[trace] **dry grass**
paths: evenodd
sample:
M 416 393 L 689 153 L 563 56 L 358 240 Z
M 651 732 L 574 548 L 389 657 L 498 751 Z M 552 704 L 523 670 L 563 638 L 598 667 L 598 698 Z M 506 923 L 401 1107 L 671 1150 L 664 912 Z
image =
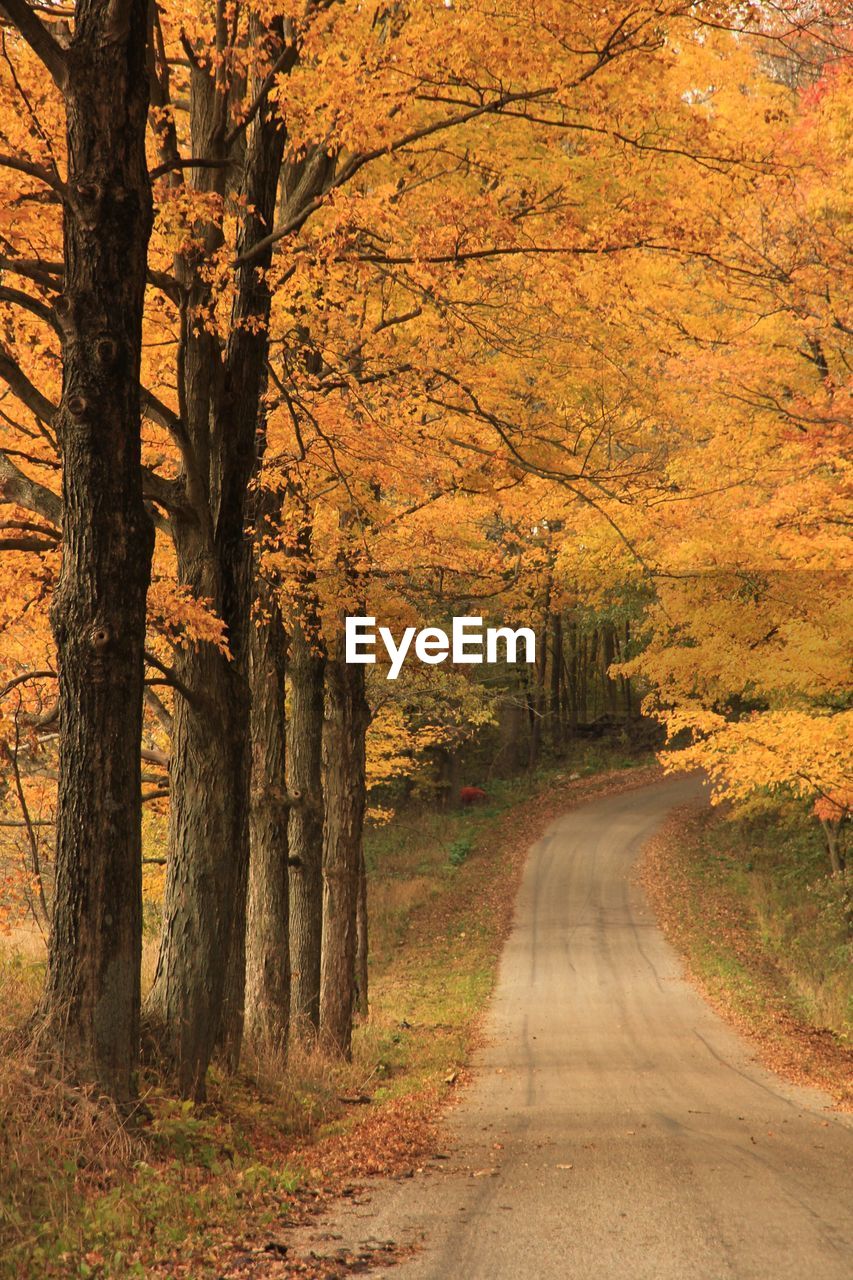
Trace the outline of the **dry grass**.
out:
M 40 986 L 41 963 L 34 963 L 27 939 L 21 950 L 0 959 L 0 1007 L 4 1013 L 0 1034 L 0 1220 L 0 1274 L 35 1276 L 35 1270 L 20 1269 L 18 1259 L 42 1231 L 60 1237 L 67 1223 L 73 1199 L 93 1193 L 131 1171 L 136 1154 L 136 1143 L 126 1122 L 112 1106 L 85 1090 L 73 1089 L 43 1071 L 36 1048 L 20 1031 L 35 1009 Z

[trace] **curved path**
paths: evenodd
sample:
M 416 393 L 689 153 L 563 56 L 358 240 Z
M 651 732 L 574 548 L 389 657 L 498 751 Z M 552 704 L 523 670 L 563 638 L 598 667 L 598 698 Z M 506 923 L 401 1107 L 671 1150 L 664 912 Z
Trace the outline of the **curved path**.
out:
M 420 1246 L 413 1259 L 382 1273 L 408 1280 L 506 1280 L 568 1277 L 589 1280 L 848 1280 L 853 1276 L 853 1214 L 851 1210 L 852 1133 L 846 1118 L 828 1111 L 824 1095 L 791 1087 L 750 1061 L 745 1046 L 681 977 L 679 962 L 657 928 L 631 867 L 639 849 L 671 807 L 698 796 L 698 783 L 678 780 L 591 803 L 558 819 L 531 852 L 486 1029 L 488 1046 L 477 1056 L 475 1081 L 450 1119 L 450 1155 L 411 1179 L 378 1186 L 370 1200 L 346 1206 L 314 1231 L 313 1248 L 323 1254 L 389 1239 Z

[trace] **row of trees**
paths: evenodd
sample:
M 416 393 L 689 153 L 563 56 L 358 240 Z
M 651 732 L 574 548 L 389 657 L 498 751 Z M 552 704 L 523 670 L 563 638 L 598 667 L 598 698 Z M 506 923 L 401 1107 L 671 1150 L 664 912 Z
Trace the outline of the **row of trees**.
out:
M 4 736 L 14 739 L 12 801 L 35 872 L 42 844 L 32 801 L 55 767 L 55 851 L 43 1040 L 63 1068 L 125 1099 L 133 1093 L 141 1033 L 186 1095 L 201 1096 L 212 1055 L 235 1067 L 244 1033 L 281 1048 L 290 1028 L 349 1053 L 354 1008 L 366 999 L 365 884 L 361 839 L 371 764 L 397 732 L 417 751 L 441 738 L 433 703 L 451 703 L 468 726 L 494 716 L 494 698 L 456 671 L 433 671 L 394 694 L 342 659 L 342 617 L 367 611 L 396 626 L 475 612 L 538 628 L 540 660 L 526 694 L 533 762 L 541 724 L 556 737 L 597 717 L 635 714 L 635 673 L 659 686 L 661 708 L 679 729 L 696 699 L 728 723 L 720 681 L 684 688 L 661 665 L 666 648 L 696 649 L 685 622 L 707 577 L 702 529 L 726 527 L 727 571 L 738 584 L 757 558 L 744 542 L 748 515 L 794 491 L 835 493 L 836 452 L 809 414 L 835 421 L 845 321 L 835 297 L 837 212 L 813 198 L 817 161 L 833 173 L 843 151 L 818 152 L 844 93 L 840 21 L 694 4 L 610 5 L 586 14 L 555 3 L 421 5 L 142 4 L 142 0 L 79 0 L 73 11 L 4 0 L 0 256 L 3 527 Z M 143 803 L 168 807 L 166 878 L 157 972 L 143 1008 L 140 986 L 142 817 Z M 825 520 L 816 518 L 784 555 L 836 554 Z M 786 216 L 808 218 L 811 251 Z M 637 657 L 644 619 L 654 627 L 653 644 Z M 583 607 L 598 610 L 600 626 L 578 626 Z M 773 476 L 762 471 L 762 447 L 773 450 Z M 604 670 L 627 661 L 617 683 Z

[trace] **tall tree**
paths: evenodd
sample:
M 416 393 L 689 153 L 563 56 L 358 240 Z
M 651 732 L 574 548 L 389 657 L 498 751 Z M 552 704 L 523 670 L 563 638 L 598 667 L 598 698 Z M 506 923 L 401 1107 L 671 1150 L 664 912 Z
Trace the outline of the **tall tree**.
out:
M 357 932 L 364 816 L 366 795 L 365 740 L 370 717 L 364 689 L 364 667 L 345 663 L 342 637 L 326 667 L 327 713 L 323 744 L 325 771 L 325 809 L 323 863 L 323 921 L 320 994 L 320 1030 L 323 1043 L 330 1050 L 348 1058 L 351 1053 L 352 1022 L 356 1003 L 358 944 Z
M 218 7 L 215 28 L 217 58 L 197 42 L 191 58 L 191 149 L 198 162 L 194 174 L 195 192 L 209 192 L 218 206 L 228 192 L 240 205 L 229 335 L 223 344 L 215 330 L 198 321 L 197 314 L 213 304 L 212 283 L 195 249 L 178 256 L 176 271 L 182 292 L 181 388 L 182 418 L 179 429 L 185 498 L 176 500 L 171 516 L 180 581 L 196 598 L 209 600 L 226 626 L 227 652 L 212 643 L 181 651 L 175 663 L 183 694 L 177 701 L 172 759 L 170 851 L 160 952 L 149 1009 L 183 1092 L 202 1095 L 208 1062 L 219 1039 L 230 1062 L 237 1061 L 242 1030 L 246 892 L 248 872 L 250 750 L 248 660 L 251 598 L 251 542 L 246 533 L 248 485 L 257 467 L 256 438 L 266 377 L 269 290 L 265 277 L 272 245 L 255 252 L 272 225 L 285 135 L 269 97 L 269 67 L 282 68 L 295 55 L 280 18 L 267 23 L 253 12 L 248 25 L 248 46 L 262 53 L 241 126 L 229 126 L 228 27 L 224 4 Z M 206 222 L 201 239 L 207 255 L 223 246 L 223 227 L 218 219 Z M 229 158 L 238 178 L 229 185 L 227 173 Z
M 75 9 L 72 37 L 64 48 L 24 0 L 4 0 L 1 10 L 44 65 L 60 93 L 66 124 L 67 175 L 62 181 L 55 164 L 41 175 L 63 201 L 63 287 L 53 303 L 62 351 L 62 393 L 58 411 L 38 405 L 55 428 L 62 457 L 62 568 L 51 611 L 58 660 L 60 738 L 55 883 L 47 981 L 41 1010 L 63 1067 L 123 1100 L 132 1094 L 138 1054 L 141 938 L 140 756 L 146 599 L 154 530 L 144 507 L 140 461 L 140 361 L 148 243 L 152 222 L 151 190 L 145 152 L 148 87 L 146 71 L 147 0 L 80 0 Z

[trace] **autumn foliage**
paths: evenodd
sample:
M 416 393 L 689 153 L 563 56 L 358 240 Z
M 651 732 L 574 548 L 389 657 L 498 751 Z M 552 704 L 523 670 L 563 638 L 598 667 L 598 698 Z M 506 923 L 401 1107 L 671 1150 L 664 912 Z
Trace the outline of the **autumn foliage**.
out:
M 500 727 L 517 765 L 594 727 L 635 723 L 642 708 L 667 728 L 673 766 L 707 769 L 719 797 L 781 791 L 803 797 L 826 828 L 834 869 L 841 871 L 850 794 L 849 563 L 850 294 L 844 259 L 850 210 L 850 63 L 843 7 L 826 4 L 805 21 L 796 6 L 487 2 L 283 5 L 255 3 L 152 5 L 145 21 L 149 103 L 144 137 L 153 205 L 138 356 L 138 481 L 150 536 L 119 540 L 113 554 L 149 579 L 146 628 L 135 636 L 145 676 L 140 751 L 143 857 L 162 882 L 163 940 L 142 1023 L 183 1093 L 202 1095 L 209 1061 L 237 1062 L 245 1012 L 249 1034 L 286 1038 L 289 1018 L 348 1053 L 353 1009 L 367 1007 L 363 816 L 387 814 L 392 781 L 432 782 L 434 800 L 460 791 L 448 763 L 464 744 Z M 69 380 L 75 352 L 91 349 L 105 368 L 119 357 L 99 330 L 68 332 L 68 225 L 96 217 L 105 192 L 70 173 L 68 65 L 84 21 L 105 22 L 99 0 L 70 9 L 4 0 L 0 72 L 0 638 L 4 913 L 26 907 L 46 931 L 54 908 L 52 834 L 72 721 L 57 701 L 57 583 L 75 555 L 84 573 L 89 543 L 68 503 L 69 439 L 88 402 Z M 390 694 L 379 672 L 348 674 L 339 647 L 345 614 L 367 613 L 398 629 L 471 613 L 538 632 L 537 667 L 476 676 L 450 665 L 406 672 Z M 108 499 L 87 511 L 92 528 L 112 527 Z

